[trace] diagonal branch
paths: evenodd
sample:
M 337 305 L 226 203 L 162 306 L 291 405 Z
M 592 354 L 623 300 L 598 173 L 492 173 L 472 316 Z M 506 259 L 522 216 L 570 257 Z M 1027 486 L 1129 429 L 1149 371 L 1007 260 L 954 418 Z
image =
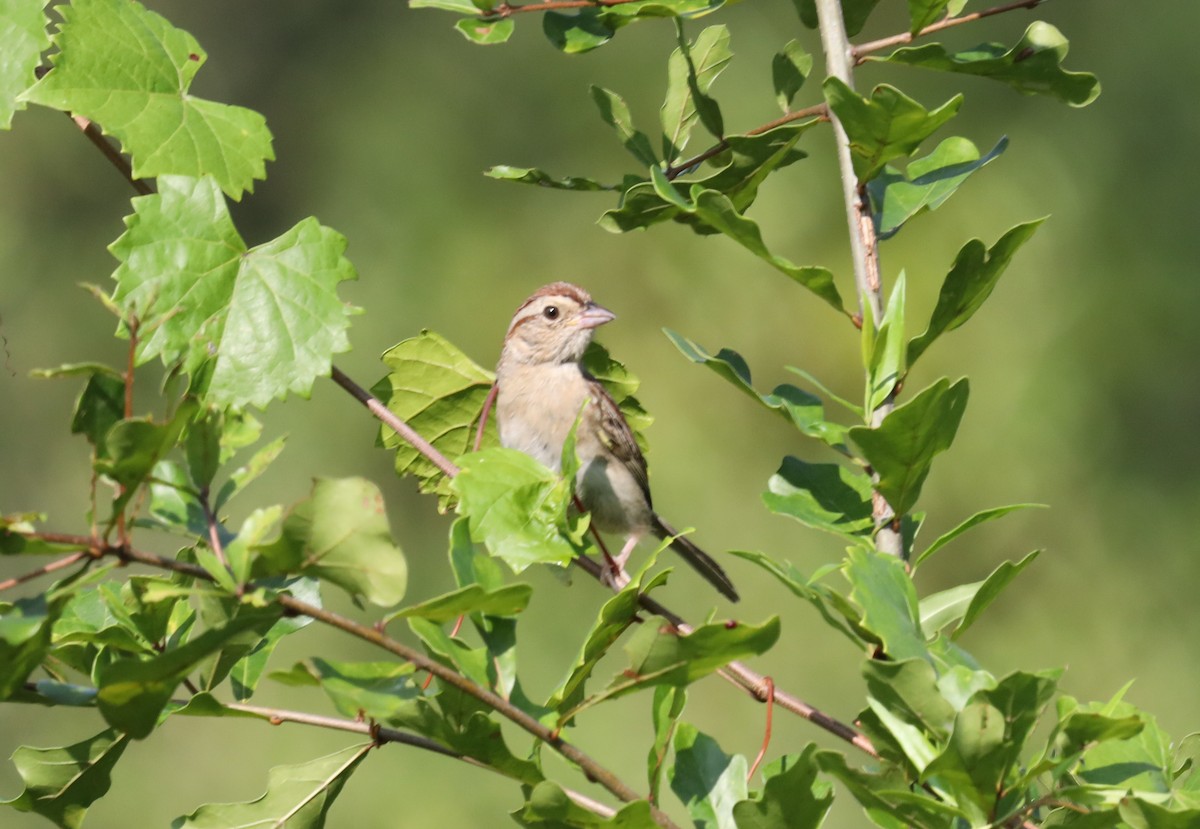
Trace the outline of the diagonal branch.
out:
M 1014 10 L 1035 8 L 1048 0 L 1019 0 L 1007 4 L 953 17 L 949 17 L 925 27 L 914 33 L 906 32 L 861 44 L 852 48 L 852 53 L 856 64 L 860 64 L 866 54 L 910 43 L 917 38 L 922 37 L 950 28 Z
M 621 5 L 632 2 L 638 2 L 638 0 L 548 0 L 542 2 L 512 5 L 506 2 L 501 2 L 488 11 L 480 11 L 479 18 L 486 21 L 506 18 L 516 14 L 528 12 L 541 12 L 568 9 L 599 8 Z

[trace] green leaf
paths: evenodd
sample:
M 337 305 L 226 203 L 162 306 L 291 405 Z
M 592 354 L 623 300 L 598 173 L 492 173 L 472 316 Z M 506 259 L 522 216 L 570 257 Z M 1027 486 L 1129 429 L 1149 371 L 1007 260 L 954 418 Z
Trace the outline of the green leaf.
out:
M 488 45 L 507 42 L 515 29 L 514 21 L 510 18 L 505 18 L 494 20 L 485 20 L 475 17 L 461 18 L 455 23 L 455 28 L 469 40 L 475 43 Z
M 228 479 L 220 488 L 215 499 L 214 511 L 218 511 L 248 485 L 261 476 L 283 451 L 287 438 L 286 436 L 280 436 L 259 449 L 246 464 L 233 471 Z
M 150 735 L 176 687 L 202 660 L 221 649 L 232 639 L 248 631 L 264 631 L 278 619 L 282 611 L 278 606 L 257 609 L 245 608 L 224 627 L 210 629 L 177 648 L 167 650 L 149 660 L 127 659 L 101 664 L 96 675 L 99 688 L 97 703 L 106 721 L 138 740 Z
M 655 822 L 649 801 L 639 800 L 624 805 L 610 818 L 606 818 L 574 802 L 560 786 L 552 781 L 541 781 L 528 792 L 527 801 L 522 809 L 510 815 L 518 825 L 538 829 L 564 829 L 581 827 L 585 829 L 656 829 L 659 824 Z
M 906 371 L 904 344 L 905 322 L 906 280 L 903 270 L 897 279 L 889 298 L 886 310 L 878 329 L 872 332 L 868 324 L 864 323 L 864 334 L 874 334 L 874 342 L 867 365 L 868 385 L 865 410 L 874 411 L 883 404 L 903 378 Z
M 450 484 L 459 497 L 458 512 L 467 518 L 472 540 L 486 544 L 491 554 L 504 560 L 515 573 L 535 563 L 551 563 L 565 566 L 575 557 L 582 539 L 582 529 L 568 526 L 567 509 L 571 502 L 571 484 L 526 454 L 513 449 L 493 448 L 464 456 L 460 461 L 461 472 Z
M 12 761 L 26 788 L 15 798 L 0 802 L 19 811 L 38 814 L 64 829 L 79 829 L 83 824 L 88 808 L 107 793 L 111 784 L 111 771 L 129 744 L 129 737 L 110 729 L 72 745 L 59 748 L 36 748 L 22 745 L 13 754 Z
M 780 627 L 778 617 L 772 617 L 761 625 L 742 623 L 711 623 L 700 626 L 685 635 L 644 625 L 626 647 L 630 660 L 630 667 L 614 679 L 603 695 L 607 700 L 641 688 L 664 684 L 683 687 L 737 660 L 764 653 L 772 647 L 778 638 Z
M 43 12 L 47 0 L 0 0 L 0 129 L 9 129 L 15 111 L 24 108 L 24 103 L 18 96 L 35 82 L 34 70 L 39 65 L 41 53 L 50 46 L 46 17 Z
M 113 275 L 118 284 L 113 297 L 128 315 L 138 317 L 148 333 L 138 344 L 139 363 L 159 355 L 168 366 L 180 360 L 194 378 L 206 361 L 212 364 L 204 399 L 218 406 L 252 404 L 261 407 L 290 391 L 307 396 L 316 377 L 329 374 L 332 354 L 348 350 L 347 318 L 354 310 L 336 296 L 337 283 L 356 277 L 352 265 L 344 257 L 345 238 L 310 217 L 270 242 L 248 249 L 234 227 L 215 180 L 163 176 L 157 194 L 133 199 L 135 214 L 124 219 L 128 230 L 109 247 L 121 264 Z
M 674 741 L 675 764 L 669 773 L 672 790 L 686 806 L 694 824 L 705 829 L 735 827 L 733 810 L 736 804 L 747 797 L 747 778 L 746 758 L 740 755 L 729 756 L 724 753 L 714 739 L 687 723 L 679 723 Z
M 616 130 L 623 146 L 641 162 L 645 165 L 653 167 L 659 163 L 646 135 L 633 127 L 631 114 L 627 104 L 619 94 L 597 86 L 590 87 L 592 97 L 600 111 L 602 120 Z M 546 14 L 547 20 L 551 14 Z
M 668 60 L 668 91 L 660 112 L 663 135 L 663 157 L 668 160 L 679 158 L 687 144 L 694 125 L 699 119 L 718 140 L 724 134 L 719 108 L 709 93 L 714 82 L 732 59 L 732 52 L 729 47 L 730 37 L 726 26 L 720 25 L 704 28 L 692 43 L 688 43 L 680 24 L 677 29 L 678 45 Z
M 1123 798 L 1117 806 L 1121 819 L 1132 829 L 1190 829 L 1200 824 L 1200 808 L 1173 810 L 1150 801 L 1137 798 Z
M 285 616 L 274 623 L 255 644 L 252 649 L 233 664 L 229 672 L 233 694 L 236 700 L 243 701 L 250 698 L 254 693 L 272 654 L 283 638 L 308 626 L 314 620 L 306 616 Z M 321 607 L 319 584 L 315 579 L 298 578 L 285 581 L 281 587 L 294 597 L 316 607 Z
M 972 239 L 961 248 L 941 288 L 937 302 L 926 330 L 909 343 L 907 361 L 910 367 L 939 336 L 960 326 L 973 316 L 990 295 L 1000 277 L 1017 251 L 1039 228 L 1043 219 L 1015 226 L 1007 231 L 989 250 L 981 240 Z
M 56 596 L 49 599 L 47 593 L 19 599 L 11 603 L 0 602 L 0 700 L 7 699 L 20 689 L 31 673 L 39 667 L 50 647 L 53 626 L 66 604 L 66 596 Z
M 732 813 L 738 829 L 818 829 L 833 803 L 833 794 L 829 784 L 816 779 L 818 769 L 815 761 L 816 745 L 810 744 L 799 754 L 789 754 L 767 764 L 762 772 L 765 783 L 762 792 L 754 799 L 740 801 L 734 807 Z
M 421 696 L 420 682 L 414 679 L 415 667 L 410 663 L 382 662 L 336 662 L 314 657 L 310 663 L 299 663 L 292 671 L 306 673 L 317 681 L 342 715 L 352 718 L 366 717 L 386 723 L 411 712 L 415 699 Z
M 764 406 L 779 413 L 806 435 L 818 439 L 832 447 L 845 451 L 845 427 L 824 419 L 824 409 L 818 398 L 790 384 L 780 384 L 769 394 L 761 394 L 753 388 L 749 367 L 739 353 L 723 348 L 714 356 L 697 343 L 669 329 L 664 329 L 664 333 L 682 354 L 694 363 L 705 365 Z
M 577 191 L 602 191 L 618 189 L 617 187 L 603 184 L 592 179 L 572 176 L 556 178 L 538 168 L 523 168 L 504 165 L 497 165 L 488 169 L 484 174 L 492 178 L 503 180 L 537 185 L 553 189 Z
M 687 700 L 687 693 L 684 687 L 660 686 L 655 689 L 652 710 L 652 719 L 656 735 L 647 756 L 647 773 L 649 784 L 649 800 L 653 803 L 658 803 L 663 775 L 666 770 L 667 754 Z
M 782 111 L 788 113 L 793 99 L 808 78 L 813 66 L 813 57 L 794 39 L 788 42 L 781 51 L 774 56 L 772 62 L 772 78 L 777 101 Z
M 543 31 L 549 41 L 561 51 L 567 54 L 577 54 L 589 51 L 607 43 L 615 33 L 615 29 L 611 21 L 597 9 L 586 8 L 575 14 L 565 14 L 554 11 L 548 11 L 542 14 Z M 650 147 L 647 141 L 646 148 Z
M 434 8 L 471 15 L 477 15 L 479 10 L 477 6 L 470 0 L 409 0 L 408 4 L 410 8 Z
M 916 502 L 935 456 L 950 447 L 965 409 L 969 391 L 968 381 L 964 377 L 951 385 L 948 379 L 942 378 L 921 392 L 911 400 L 893 410 L 877 428 L 857 427 L 850 430 L 850 436 L 862 450 L 864 456 L 879 476 L 877 488 L 898 516 L 906 514 Z
M 57 8 L 64 20 L 53 40 L 59 51 L 51 56 L 52 70 L 23 95 L 24 100 L 87 117 L 101 126 L 105 133 L 116 137 L 132 159 L 133 176 L 143 178 L 174 174 L 212 177 L 230 197 L 239 200 L 243 192 L 253 189 L 253 180 L 265 178 L 265 160 L 274 160 L 271 135 L 260 113 L 195 97 L 187 91 L 207 56 L 191 35 L 172 26 L 166 19 L 135 2 L 116 0 L 78 0 Z
M 908 7 L 911 24 L 909 32 L 914 35 L 919 31 L 942 17 L 946 15 L 946 8 L 952 0 L 908 0 Z M 964 0 L 959 0 L 960 4 Z
M 941 142 L 928 156 L 910 162 L 903 173 L 889 165 L 867 185 L 876 231 L 881 239 L 891 238 L 908 221 L 923 211 L 937 209 L 959 188 L 970 175 L 990 163 L 1007 149 L 1008 141 L 1004 136 L 983 158 L 974 144 L 965 138 L 951 137 Z
M 824 81 L 825 100 L 841 122 L 850 140 L 853 166 L 859 182 L 864 183 L 875 177 L 891 159 L 911 154 L 927 138 L 956 114 L 963 100 L 961 93 L 931 112 L 893 86 L 883 84 L 874 88 L 869 99 L 860 95 L 835 76 Z
M 862 671 L 871 698 L 879 702 L 905 722 L 917 728 L 939 742 L 947 737 L 952 727 L 956 711 L 943 695 L 938 684 L 938 676 L 929 661 L 918 657 L 897 661 L 863 660 Z
M 369 741 L 303 764 L 278 766 L 271 769 L 268 775 L 267 791 L 255 801 L 231 804 L 206 804 L 189 815 L 176 818 L 171 825 L 172 829 L 228 829 L 232 827 L 271 826 L 286 826 L 290 829 L 320 829 L 325 826 L 326 815 L 347 780 L 374 745 Z
M 842 13 L 848 36 L 855 36 L 860 32 L 879 0 L 841 0 Z M 809 28 L 814 29 L 818 28 L 818 20 L 814 0 L 793 0 L 802 23 Z
M 77 401 L 71 425 L 71 433 L 84 435 L 98 453 L 103 451 L 105 437 L 112 426 L 124 417 L 124 378 L 108 366 L 96 365 L 87 374 L 88 380 Z M 56 372 L 42 376 L 65 376 L 65 373 Z
M 1001 517 L 1015 511 L 1030 508 L 1045 508 L 1046 504 L 1024 503 L 998 507 L 980 511 L 937 539 L 916 557 L 913 563 L 913 569 L 926 559 L 956 538 L 976 526 Z
M 163 423 L 155 423 L 151 418 L 133 418 L 117 422 L 108 432 L 104 441 L 104 449 L 94 462 L 94 470 L 125 487 L 125 501 L 132 496 L 134 490 L 144 482 L 160 459 L 175 447 L 183 431 L 195 411 L 195 405 L 184 403 L 175 413 L 171 420 Z
M 912 782 L 896 767 L 887 768 L 881 773 L 866 772 L 849 766 L 843 754 L 829 751 L 822 751 L 817 754 L 817 762 L 822 771 L 843 784 L 860 804 L 876 825 L 893 829 L 912 827 L 916 829 L 945 829 L 956 825 L 955 820 L 968 818 L 963 811 L 933 796 L 916 795 L 911 792 Z
M 1024 94 L 1041 94 L 1048 95 L 1072 106 L 1081 107 L 1090 103 L 1100 94 L 1100 83 L 1092 73 L 1065 71 L 1061 65 L 1068 52 L 1068 42 L 1058 29 L 1046 22 L 1036 21 L 1029 26 L 1019 41 L 1007 50 L 1001 44 L 987 43 L 956 53 L 948 52 L 943 45 L 935 43 L 902 48 L 885 57 L 875 57 L 870 59 L 951 72 L 981 76 L 1004 83 Z
M 916 657 L 928 659 L 928 653 L 920 623 L 919 608 L 916 591 L 902 561 L 893 556 L 860 547 L 852 547 L 848 552 L 844 572 L 853 589 L 850 596 L 862 609 L 862 626 L 878 637 L 887 655 L 897 661 Z
M 870 481 L 863 473 L 839 464 L 812 464 L 788 455 L 768 482 L 768 490 L 762 497 L 767 508 L 777 514 L 789 516 L 810 527 L 832 533 L 857 544 L 864 543 L 873 528 Z
M 525 610 L 532 595 L 532 587 L 527 584 L 514 584 L 502 586 L 495 590 L 488 590 L 477 584 L 471 584 L 452 592 L 397 611 L 385 617 L 385 623 L 399 618 L 418 617 L 437 623 L 442 623 L 470 613 L 481 613 L 493 616 L 513 616 Z
M 494 377 L 471 360 L 460 350 L 436 333 L 423 330 L 419 335 L 402 341 L 385 352 L 382 358 L 389 371 L 388 375 L 373 386 L 372 393 L 384 402 L 390 411 L 414 429 L 447 457 L 454 458 L 472 449 L 480 416 Z M 380 445 L 395 451 L 395 469 L 399 475 L 415 475 L 421 492 L 437 492 L 443 510 L 451 499 L 452 487 L 442 472 L 413 446 L 383 424 L 379 438 Z M 496 446 L 498 442 L 494 427 L 486 432 L 483 447 Z
M 645 411 L 635 396 L 641 381 L 620 362 L 612 358 L 608 351 L 594 340 L 587 348 L 581 361 L 584 369 L 603 385 L 617 405 L 621 413 L 632 430 L 639 445 L 644 453 L 648 453 L 649 448 L 643 432 L 653 423 L 653 417 Z
M 621 636 L 637 619 L 638 600 L 642 585 L 631 583 L 603 605 L 568 675 L 551 694 L 545 705 L 562 713 L 575 708 L 583 700 L 585 693 L 585 684 L 598 663 Z
M 956 640 L 973 624 L 986 607 L 990 605 L 1007 585 L 1014 578 L 1039 555 L 1039 551 L 1034 551 L 1015 564 L 1007 561 L 1003 563 L 981 583 L 977 585 L 977 589 L 970 598 L 962 619 L 951 637 Z
M 392 606 L 403 597 L 407 584 L 407 567 L 404 555 L 393 540 L 381 493 L 373 483 L 361 478 L 317 479 L 310 496 L 294 505 L 283 523 L 280 538 L 273 543 L 255 548 L 261 557 L 255 565 L 257 575 L 300 573 L 334 583 L 354 596 L 362 596 L 375 605 Z
M 830 272 L 821 266 L 797 266 L 786 259 L 771 253 L 764 244 L 758 224 L 741 214 L 730 197 L 716 190 L 703 188 L 697 183 L 692 188 L 690 201 L 677 193 L 673 198 L 665 199 L 659 194 L 654 197 L 658 204 L 669 203 L 682 213 L 691 216 L 713 230 L 728 236 L 777 270 L 799 283 L 839 310 L 843 310 L 842 302 Z M 619 211 L 611 211 L 602 218 L 601 225 L 607 229 L 619 232 L 647 223 L 624 226 L 618 214 L 628 206 L 627 202 Z M 653 185 L 658 194 L 673 186 L 657 168 L 652 168 L 650 172 L 660 180 Z

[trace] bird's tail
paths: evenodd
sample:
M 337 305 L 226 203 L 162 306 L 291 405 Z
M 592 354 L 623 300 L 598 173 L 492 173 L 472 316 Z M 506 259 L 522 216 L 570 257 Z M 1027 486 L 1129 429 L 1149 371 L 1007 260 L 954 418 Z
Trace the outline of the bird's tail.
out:
M 720 593 L 735 602 L 739 600 L 739 596 L 733 584 L 723 569 L 712 557 L 697 546 L 685 536 L 681 536 L 658 516 L 653 515 L 653 531 L 662 539 L 672 538 L 670 547 L 677 552 L 708 581 L 716 587 Z

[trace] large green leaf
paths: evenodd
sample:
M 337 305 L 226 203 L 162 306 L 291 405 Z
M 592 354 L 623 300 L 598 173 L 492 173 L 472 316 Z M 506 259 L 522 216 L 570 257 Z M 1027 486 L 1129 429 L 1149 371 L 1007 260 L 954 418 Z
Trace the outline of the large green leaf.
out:
M 695 124 L 699 119 L 718 140 L 723 134 L 719 109 L 709 94 L 713 83 L 732 59 L 732 52 L 729 47 L 730 36 L 726 26 L 718 25 L 704 28 L 693 42 L 689 43 L 683 34 L 682 25 L 678 30 L 679 44 L 668 60 L 668 91 L 660 112 L 663 135 L 663 156 L 668 162 L 679 158 L 687 144 Z
M 574 558 L 582 543 L 582 528 L 577 524 L 569 526 L 567 513 L 572 497 L 571 483 L 520 451 L 503 448 L 491 448 L 461 458 L 461 472 L 450 484 L 459 498 L 457 511 L 467 519 L 472 540 L 486 544 L 493 555 L 503 559 L 516 573 L 535 563 L 552 563 L 564 566 Z
M 876 231 L 881 239 L 890 238 L 908 221 L 923 211 L 937 209 L 955 192 L 970 175 L 990 163 L 1006 149 L 1009 140 L 1003 138 L 985 155 L 981 157 L 978 148 L 969 140 L 959 137 L 944 139 L 928 156 L 910 161 L 903 173 L 888 164 L 868 185 Z
M 857 544 L 868 540 L 873 524 L 871 501 L 871 483 L 865 474 L 840 464 L 813 464 L 788 455 L 768 483 L 768 491 L 763 494 L 764 503 L 772 512 L 791 517 L 810 527 L 833 533 Z
M 741 755 L 726 755 L 715 740 L 687 723 L 679 723 L 674 742 L 675 764 L 669 773 L 672 790 L 687 807 L 690 816 L 697 829 L 733 829 L 736 825 L 733 811 L 736 804 L 747 799 L 747 777 L 746 758 Z
M 1013 226 L 989 250 L 981 240 L 972 239 L 961 248 L 950 271 L 943 282 L 936 305 L 926 330 L 908 344 L 907 362 L 911 366 L 939 336 L 964 324 L 977 311 L 990 295 L 998 280 L 1022 245 L 1029 240 L 1040 226 L 1043 219 Z
M 351 662 L 331 661 L 315 657 L 309 662 L 301 663 L 287 674 L 271 674 L 272 679 L 281 680 L 288 684 L 300 684 L 299 676 L 305 674 L 321 686 L 342 715 L 353 718 L 368 717 L 385 723 L 411 711 L 415 699 L 421 696 L 420 682 L 414 679 L 415 667 L 410 663 L 388 662 Z
M 14 798 L 0 802 L 21 812 L 32 812 L 46 818 L 63 829 L 79 829 L 83 824 L 88 808 L 107 793 L 111 784 L 111 771 L 129 744 L 129 737 L 111 728 L 92 737 L 69 746 L 50 748 L 19 747 L 13 754 L 13 763 L 25 786 L 24 790 Z
M 97 670 L 98 697 L 96 702 L 107 722 L 138 740 L 150 734 L 175 689 L 200 662 L 223 647 L 232 639 L 250 631 L 264 632 L 278 619 L 282 611 L 277 605 L 259 609 L 245 608 L 224 627 L 210 629 L 182 645 L 145 660 L 130 658 L 103 664 Z
M 172 829 L 230 829 L 234 827 L 286 826 L 290 829 L 321 829 L 325 824 L 327 814 L 348 778 L 373 747 L 373 742 L 350 747 L 307 763 L 273 767 L 268 774 L 267 791 L 259 798 L 250 802 L 226 804 L 206 804 L 189 815 L 176 818 L 171 825 Z
M 457 590 L 400 610 L 388 615 L 386 621 L 410 617 L 424 618 L 437 623 L 442 623 L 470 613 L 481 613 L 494 616 L 510 616 L 523 612 L 532 596 L 532 587 L 527 584 L 517 584 L 505 585 L 494 590 L 488 590 L 477 584 L 471 584 Z
M 164 175 L 157 194 L 133 199 L 135 213 L 125 219 L 128 230 L 109 247 L 121 264 L 113 275 L 117 283 L 114 300 L 149 333 L 137 344 L 140 363 L 159 355 L 168 366 L 180 360 L 194 376 L 206 362 L 212 364 L 206 390 L 207 401 L 219 405 L 253 404 L 262 407 L 291 391 L 307 396 L 316 377 L 329 374 L 332 354 L 348 350 L 348 316 L 355 311 L 336 296 L 338 283 L 356 277 L 353 267 L 343 255 L 346 239 L 310 217 L 270 242 L 249 249 L 234 227 L 220 191 L 212 178 L 195 179 Z
M 561 712 L 569 711 L 581 702 L 585 695 L 585 684 L 596 666 L 623 634 L 637 619 L 638 602 L 642 585 L 632 583 L 604 604 L 567 676 L 550 695 L 546 705 Z
M 918 601 L 915 588 L 902 561 L 894 556 L 859 547 L 850 548 L 844 568 L 845 576 L 852 586 L 851 597 L 862 610 L 862 626 L 879 638 L 887 655 L 894 660 L 903 660 L 916 657 L 929 658 L 920 622 Z
M 652 148 L 648 137 L 642 132 L 634 128 L 631 112 L 626 102 L 619 94 L 597 86 L 591 86 L 591 93 L 603 120 L 615 129 L 624 147 L 645 166 L 657 166 L 658 160 Z
M 437 333 L 423 331 L 417 336 L 402 341 L 385 352 L 382 358 L 389 373 L 372 388 L 372 393 L 383 401 L 390 411 L 414 429 L 447 457 L 455 458 L 472 449 L 480 416 L 494 377 Z M 380 427 L 379 443 L 395 452 L 395 468 L 398 474 L 416 476 L 421 492 L 437 492 L 444 508 L 451 496 L 451 487 L 441 470 L 387 426 Z M 494 427 L 485 433 L 484 447 L 498 445 Z
M 334 583 L 354 596 L 362 596 L 376 605 L 392 606 L 402 598 L 407 586 L 407 565 L 404 555 L 393 540 L 381 492 L 373 483 L 361 478 L 317 479 L 310 496 L 294 505 L 283 523 L 280 537 L 272 543 L 256 548 L 261 557 L 255 565 L 255 574 L 303 574 Z
M 818 829 L 833 803 L 833 794 L 829 783 L 816 778 L 818 770 L 815 760 L 816 746 L 810 743 L 801 754 L 789 754 L 767 764 L 763 769 L 764 787 L 757 797 L 737 802 L 732 813 L 738 829 Z
M 761 394 L 753 388 L 749 367 L 739 353 L 723 348 L 714 356 L 697 343 L 669 329 L 663 329 L 669 340 L 692 362 L 704 365 L 764 406 L 779 413 L 806 435 L 817 439 L 844 452 L 846 428 L 836 423 L 825 420 L 823 406 L 820 399 L 790 384 L 779 384 L 770 394 Z
M 884 84 L 875 87 L 868 99 L 860 95 L 836 77 L 830 77 L 823 83 L 826 102 L 838 117 L 850 140 L 853 166 L 859 182 L 864 183 L 875 177 L 889 161 L 912 153 L 926 139 L 955 115 L 963 101 L 963 95 L 957 95 L 935 110 L 926 110 L 923 106 L 894 87 Z
M 877 428 L 857 427 L 850 430 L 850 438 L 859 445 L 865 457 L 879 477 L 877 488 L 898 516 L 906 514 L 916 502 L 935 456 L 949 448 L 955 436 L 965 408 L 969 392 L 968 382 L 965 377 L 952 384 L 945 377 L 922 391 L 910 401 L 894 409 Z
M 9 129 L 15 111 L 23 108 L 24 103 L 17 97 L 35 82 L 34 71 L 39 62 L 41 53 L 49 47 L 50 40 L 46 30 L 47 22 L 43 9 L 48 0 L 0 0 L 0 129 Z
M 1046 94 L 1073 106 L 1086 106 L 1100 94 L 1100 83 L 1092 73 L 1065 71 L 1061 64 L 1068 51 L 1068 42 L 1058 29 L 1046 22 L 1036 21 L 1029 26 L 1019 41 L 1009 49 L 999 44 L 987 43 L 953 54 L 940 44 L 933 43 L 899 49 L 890 55 L 870 59 L 985 77 L 1002 82 L 1025 94 Z
M 265 161 L 274 159 L 270 134 L 262 116 L 254 111 L 197 98 L 187 91 L 207 55 L 191 35 L 172 26 L 165 18 L 130 0 L 76 0 L 69 6 L 56 7 L 64 20 L 53 40 L 59 51 L 51 56 L 52 70 L 23 95 L 25 100 L 88 117 L 120 141 L 124 150 L 132 156 L 133 173 L 138 179 L 176 173 L 193 177 L 210 176 L 235 200 L 253 187 L 253 180 L 265 178 Z

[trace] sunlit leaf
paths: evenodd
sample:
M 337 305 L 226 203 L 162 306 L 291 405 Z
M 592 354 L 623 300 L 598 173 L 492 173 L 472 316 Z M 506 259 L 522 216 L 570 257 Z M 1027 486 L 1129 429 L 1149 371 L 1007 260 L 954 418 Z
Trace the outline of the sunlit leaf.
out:
M 34 71 L 39 62 L 41 53 L 50 46 L 46 17 L 43 12 L 47 0 L 0 0 L 0 129 L 9 129 L 15 111 L 24 108 L 24 103 L 18 96 L 35 82 Z
M 774 56 L 772 63 L 772 77 L 777 101 L 782 111 L 786 114 L 789 110 L 793 98 L 802 87 L 813 67 L 813 57 L 794 39 L 788 42 L 781 51 Z
M 455 23 L 455 28 L 470 41 L 481 44 L 496 44 L 506 42 L 511 36 L 515 28 L 514 21 L 510 18 L 506 18 L 494 20 L 485 20 L 477 18 L 463 18 Z
M 924 635 L 921 629 L 918 602 L 915 588 L 907 573 L 903 562 L 894 556 L 857 547 L 849 550 L 844 572 L 853 589 L 850 596 L 862 610 L 862 625 L 879 638 L 887 655 L 896 661 L 915 657 L 928 658 Z
M 730 36 L 726 26 L 719 25 L 704 28 L 693 42 L 689 43 L 679 28 L 679 45 L 668 59 L 668 92 L 660 111 L 663 134 L 663 157 L 668 160 L 677 159 L 686 146 L 695 123 L 700 120 L 717 139 L 723 135 L 720 113 L 714 100 L 709 95 L 713 83 L 732 59 L 732 52 L 729 46 Z
M 471 584 L 457 590 L 400 610 L 388 615 L 386 621 L 410 617 L 421 617 L 437 623 L 442 623 L 470 613 L 480 613 L 496 616 L 511 616 L 524 611 L 532 595 L 532 586 L 525 584 L 511 584 L 489 591 L 477 584 Z
M 722 829 L 736 826 L 733 811 L 736 804 L 747 798 L 747 763 L 743 755 L 726 755 L 714 739 L 687 723 L 679 723 L 674 740 L 675 765 L 669 772 L 671 788 L 686 806 L 694 824 L 705 829 Z
M 264 117 L 252 110 L 197 98 L 187 91 L 207 55 L 190 34 L 174 27 L 160 15 L 128 0 L 79 0 L 57 8 L 64 20 L 53 40 L 60 50 L 51 56 L 52 70 L 22 96 L 27 101 L 85 116 L 99 124 L 104 132 L 117 138 L 132 160 L 134 177 L 145 178 L 173 174 L 197 177 L 210 175 L 231 198 L 239 199 L 244 191 L 253 189 L 253 180 L 265 178 L 265 161 L 275 159 Z
M 763 494 L 763 501 L 772 512 L 791 517 L 810 527 L 833 533 L 856 543 L 861 543 L 873 528 L 870 479 L 861 472 L 840 464 L 812 464 L 788 455 L 768 483 L 768 491 Z
M 833 794 L 829 783 L 816 778 L 818 770 L 815 760 L 816 746 L 810 743 L 801 754 L 788 754 L 767 764 L 762 771 L 764 782 L 763 790 L 755 798 L 738 802 L 732 812 L 738 829 L 818 829 L 833 803 Z
M 110 789 L 112 770 L 130 742 L 128 736 L 110 729 L 70 746 L 51 748 L 18 747 L 12 757 L 13 763 L 25 786 L 24 790 L 13 799 L 0 802 L 19 811 L 36 813 L 64 829 L 79 829 L 83 824 L 89 807 Z

